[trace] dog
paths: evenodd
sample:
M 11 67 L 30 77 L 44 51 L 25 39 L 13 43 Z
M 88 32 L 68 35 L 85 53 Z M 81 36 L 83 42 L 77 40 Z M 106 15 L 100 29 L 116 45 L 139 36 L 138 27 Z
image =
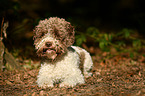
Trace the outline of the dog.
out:
M 41 67 L 38 74 L 37 79 L 37 81 L 36 81 L 39 87 L 45 88 L 50 87 L 54 87 L 54 84 L 59 83 L 59 87 L 73 87 L 77 85 L 78 84 L 84 84 L 85 82 L 85 78 L 86 78 L 92 75 L 91 71 L 93 64 L 92 60 L 90 55 L 86 50 L 76 46 L 72 46 L 74 42 L 75 38 L 75 34 L 74 27 L 70 24 L 71 23 L 64 20 L 66 19 L 55 17 L 51 17 L 49 18 L 44 20 L 40 20 L 38 25 L 34 28 L 34 44 L 36 51 L 37 55 L 42 59 L 41 63 Z

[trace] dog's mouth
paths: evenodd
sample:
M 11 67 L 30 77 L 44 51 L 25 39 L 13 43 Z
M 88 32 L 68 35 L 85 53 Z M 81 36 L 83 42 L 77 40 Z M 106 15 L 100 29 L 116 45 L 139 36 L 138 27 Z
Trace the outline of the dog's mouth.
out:
M 67 48 L 63 47 L 61 46 L 63 45 L 55 45 L 57 46 L 52 45 L 49 41 L 48 43 L 44 43 L 46 44 L 42 46 L 37 49 L 37 52 L 36 52 L 39 57 L 45 58 L 50 60 L 54 60 L 58 57 L 65 53 L 67 50 Z
M 46 48 L 42 48 L 38 50 L 37 51 L 38 56 L 47 58 L 53 60 L 57 57 L 58 54 L 57 53 L 55 49 L 51 48 L 44 47 Z
M 55 49 L 43 48 L 42 55 L 40 56 L 45 57 L 46 57 L 53 60 L 56 58 L 57 54 Z

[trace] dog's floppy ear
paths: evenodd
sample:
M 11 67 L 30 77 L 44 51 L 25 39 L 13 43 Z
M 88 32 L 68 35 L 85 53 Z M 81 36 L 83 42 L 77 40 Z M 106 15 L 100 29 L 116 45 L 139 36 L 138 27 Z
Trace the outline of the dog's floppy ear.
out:
M 66 19 L 55 17 L 50 17 L 49 20 L 49 22 L 52 22 L 51 27 L 52 31 L 51 29 L 51 32 L 56 39 L 60 40 L 61 43 L 65 45 L 65 47 L 71 47 L 69 46 L 73 45 L 75 38 L 74 34 L 75 35 L 74 27 L 70 24 L 71 23 L 64 20 Z
M 66 29 L 67 32 L 66 33 L 65 39 L 66 39 L 64 43 L 65 43 L 67 47 L 71 47 L 69 46 L 73 45 L 75 38 L 74 34 L 75 35 L 74 27 L 69 23 L 65 26 L 67 26 Z

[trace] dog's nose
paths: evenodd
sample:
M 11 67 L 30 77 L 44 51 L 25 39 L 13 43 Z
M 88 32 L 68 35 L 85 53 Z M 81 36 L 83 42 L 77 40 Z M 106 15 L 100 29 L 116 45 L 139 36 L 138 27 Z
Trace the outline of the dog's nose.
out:
M 51 42 L 47 42 L 44 44 L 48 47 L 51 47 L 52 45 L 52 43 Z

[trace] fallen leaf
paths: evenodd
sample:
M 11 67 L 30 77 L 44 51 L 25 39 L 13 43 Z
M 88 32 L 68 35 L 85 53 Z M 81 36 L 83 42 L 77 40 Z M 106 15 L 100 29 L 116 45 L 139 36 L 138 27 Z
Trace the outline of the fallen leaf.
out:
M 31 96 L 36 96 L 37 95 L 36 92 L 33 92 Z
M 6 84 L 10 85 L 14 84 L 10 82 L 11 81 L 5 80 Z
M 45 94 L 45 93 L 42 89 L 39 94 L 40 96 L 44 96 Z

